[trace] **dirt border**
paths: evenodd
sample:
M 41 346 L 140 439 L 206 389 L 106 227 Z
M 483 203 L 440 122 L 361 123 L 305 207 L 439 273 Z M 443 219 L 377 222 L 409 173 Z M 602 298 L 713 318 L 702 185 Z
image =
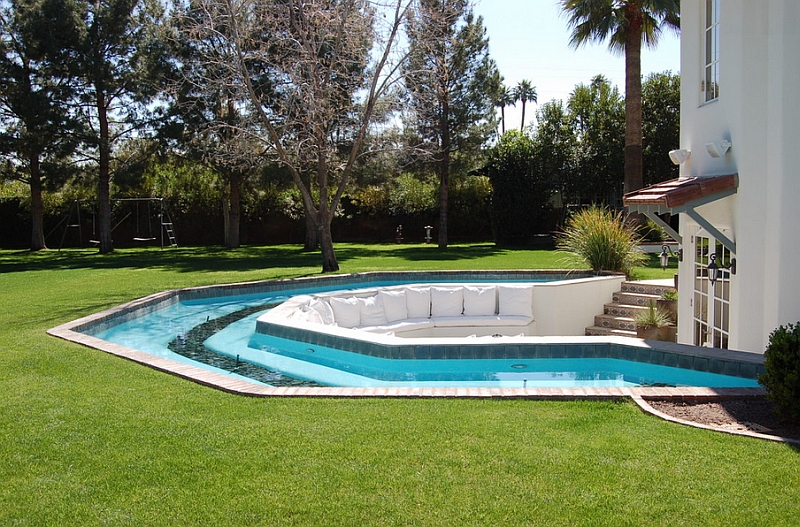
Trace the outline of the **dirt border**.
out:
M 644 412 L 660 418 L 667 421 L 687 426 L 720 432 L 733 435 L 743 436 L 796 445 L 800 445 L 800 440 L 786 437 L 762 433 L 746 429 L 743 425 L 741 429 L 729 428 L 705 424 L 675 417 L 654 408 L 649 404 L 646 398 L 640 395 L 631 395 L 632 399 Z

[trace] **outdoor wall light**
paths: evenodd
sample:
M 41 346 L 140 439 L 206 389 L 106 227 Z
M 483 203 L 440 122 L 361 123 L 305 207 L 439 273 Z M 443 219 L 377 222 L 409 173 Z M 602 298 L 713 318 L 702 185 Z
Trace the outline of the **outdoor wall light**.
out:
M 732 145 L 730 141 L 726 140 L 722 140 L 718 142 L 710 142 L 705 144 L 706 149 L 711 157 L 718 158 L 724 156 L 729 149 L 730 149 Z
M 691 151 L 686 149 L 678 149 L 669 151 L 669 156 L 674 165 L 679 165 L 686 161 L 691 155 Z
M 707 267 L 708 277 L 712 287 L 714 286 L 716 282 L 721 276 L 721 270 L 728 269 L 732 275 L 736 275 L 736 259 L 732 257 L 728 265 L 724 264 L 718 265 L 716 262 L 717 255 L 712 253 L 709 257 L 709 263 Z
M 662 250 L 659 256 L 662 269 L 668 268 L 670 255 L 675 254 L 668 245 L 662 245 Z M 683 249 L 679 248 L 677 252 L 678 261 L 682 262 Z

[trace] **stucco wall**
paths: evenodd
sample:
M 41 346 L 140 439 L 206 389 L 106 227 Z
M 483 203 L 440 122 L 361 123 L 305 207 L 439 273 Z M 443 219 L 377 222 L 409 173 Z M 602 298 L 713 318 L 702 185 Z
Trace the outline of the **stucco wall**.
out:
M 701 207 L 700 213 L 737 242 L 737 275 L 733 277 L 731 293 L 731 349 L 763 352 L 771 330 L 781 324 L 800 320 L 800 282 L 796 269 L 800 260 L 800 99 L 800 31 L 800 3 L 795 0 L 722 0 L 720 12 L 720 97 L 715 102 L 703 103 L 700 89 L 702 76 L 704 4 L 703 0 L 684 0 L 682 4 L 681 65 L 682 86 L 681 103 L 681 147 L 692 150 L 692 157 L 680 167 L 682 176 L 702 176 L 739 173 L 738 195 Z M 706 152 L 705 143 L 728 138 L 733 145 L 723 158 L 713 158 Z M 684 214 L 680 219 L 685 251 L 691 251 L 691 237 L 697 226 Z M 691 282 L 681 283 L 681 310 L 691 314 Z M 682 342 L 691 342 L 691 317 L 683 316 L 679 332 Z M 689 256 L 682 264 L 680 273 L 691 276 L 692 260 Z

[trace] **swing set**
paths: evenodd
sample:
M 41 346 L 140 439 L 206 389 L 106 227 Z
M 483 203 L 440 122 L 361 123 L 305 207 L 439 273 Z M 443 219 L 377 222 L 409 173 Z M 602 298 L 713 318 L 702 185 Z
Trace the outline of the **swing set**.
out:
M 123 209 L 124 215 L 113 224 L 111 229 L 112 233 L 132 216 L 135 220 L 135 231 L 132 238 L 133 242 L 144 243 L 154 242 L 158 240 L 162 249 L 166 246 L 177 247 L 177 241 L 173 223 L 165 206 L 163 198 L 155 197 L 151 198 L 116 198 L 111 200 L 113 204 L 128 204 L 127 210 Z M 83 228 L 81 216 L 84 200 L 75 200 L 64 218 L 51 232 L 48 236 L 66 222 L 62 233 L 59 250 L 63 247 L 68 233 L 77 231 L 80 246 L 83 247 Z M 90 244 L 95 245 L 99 244 L 97 237 L 96 213 L 92 212 Z M 154 222 L 159 225 L 157 234 L 153 226 Z M 156 204 L 158 208 L 155 214 L 153 209 Z

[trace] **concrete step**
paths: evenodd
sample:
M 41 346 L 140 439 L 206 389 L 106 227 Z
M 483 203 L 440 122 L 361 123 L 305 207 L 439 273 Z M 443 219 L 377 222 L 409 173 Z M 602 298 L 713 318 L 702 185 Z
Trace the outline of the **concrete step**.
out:
M 651 294 L 621 291 L 613 294 L 612 301 L 614 303 L 623 304 L 633 306 L 639 306 L 648 307 L 650 302 L 656 303 L 661 298 L 661 294 Z
M 597 327 L 612 329 L 619 329 L 631 331 L 636 331 L 636 323 L 632 317 L 627 317 L 611 315 L 604 315 L 595 315 L 594 322 L 594 326 Z
M 654 295 L 659 296 L 666 291 L 676 291 L 671 281 L 657 280 L 655 281 L 643 281 L 633 282 L 627 281 L 622 283 L 621 291 L 625 293 L 639 293 L 649 295 Z
M 614 316 L 634 318 L 637 312 L 645 310 L 648 306 L 635 305 L 613 302 L 604 305 L 604 315 L 610 315 Z
M 586 328 L 585 333 L 586 336 L 613 336 L 636 337 L 637 335 L 636 331 L 617 329 L 607 328 L 595 326 L 591 326 Z
M 612 335 L 619 336 L 636 337 L 636 324 L 634 319 L 637 312 L 647 309 L 651 302 L 656 303 L 665 291 L 674 291 L 673 282 L 669 280 L 652 280 L 650 281 L 624 282 L 621 287 L 621 291 L 613 294 L 612 302 L 604 305 L 604 313 L 595 317 L 593 326 L 587 327 L 585 331 L 585 335 L 604 336 Z

